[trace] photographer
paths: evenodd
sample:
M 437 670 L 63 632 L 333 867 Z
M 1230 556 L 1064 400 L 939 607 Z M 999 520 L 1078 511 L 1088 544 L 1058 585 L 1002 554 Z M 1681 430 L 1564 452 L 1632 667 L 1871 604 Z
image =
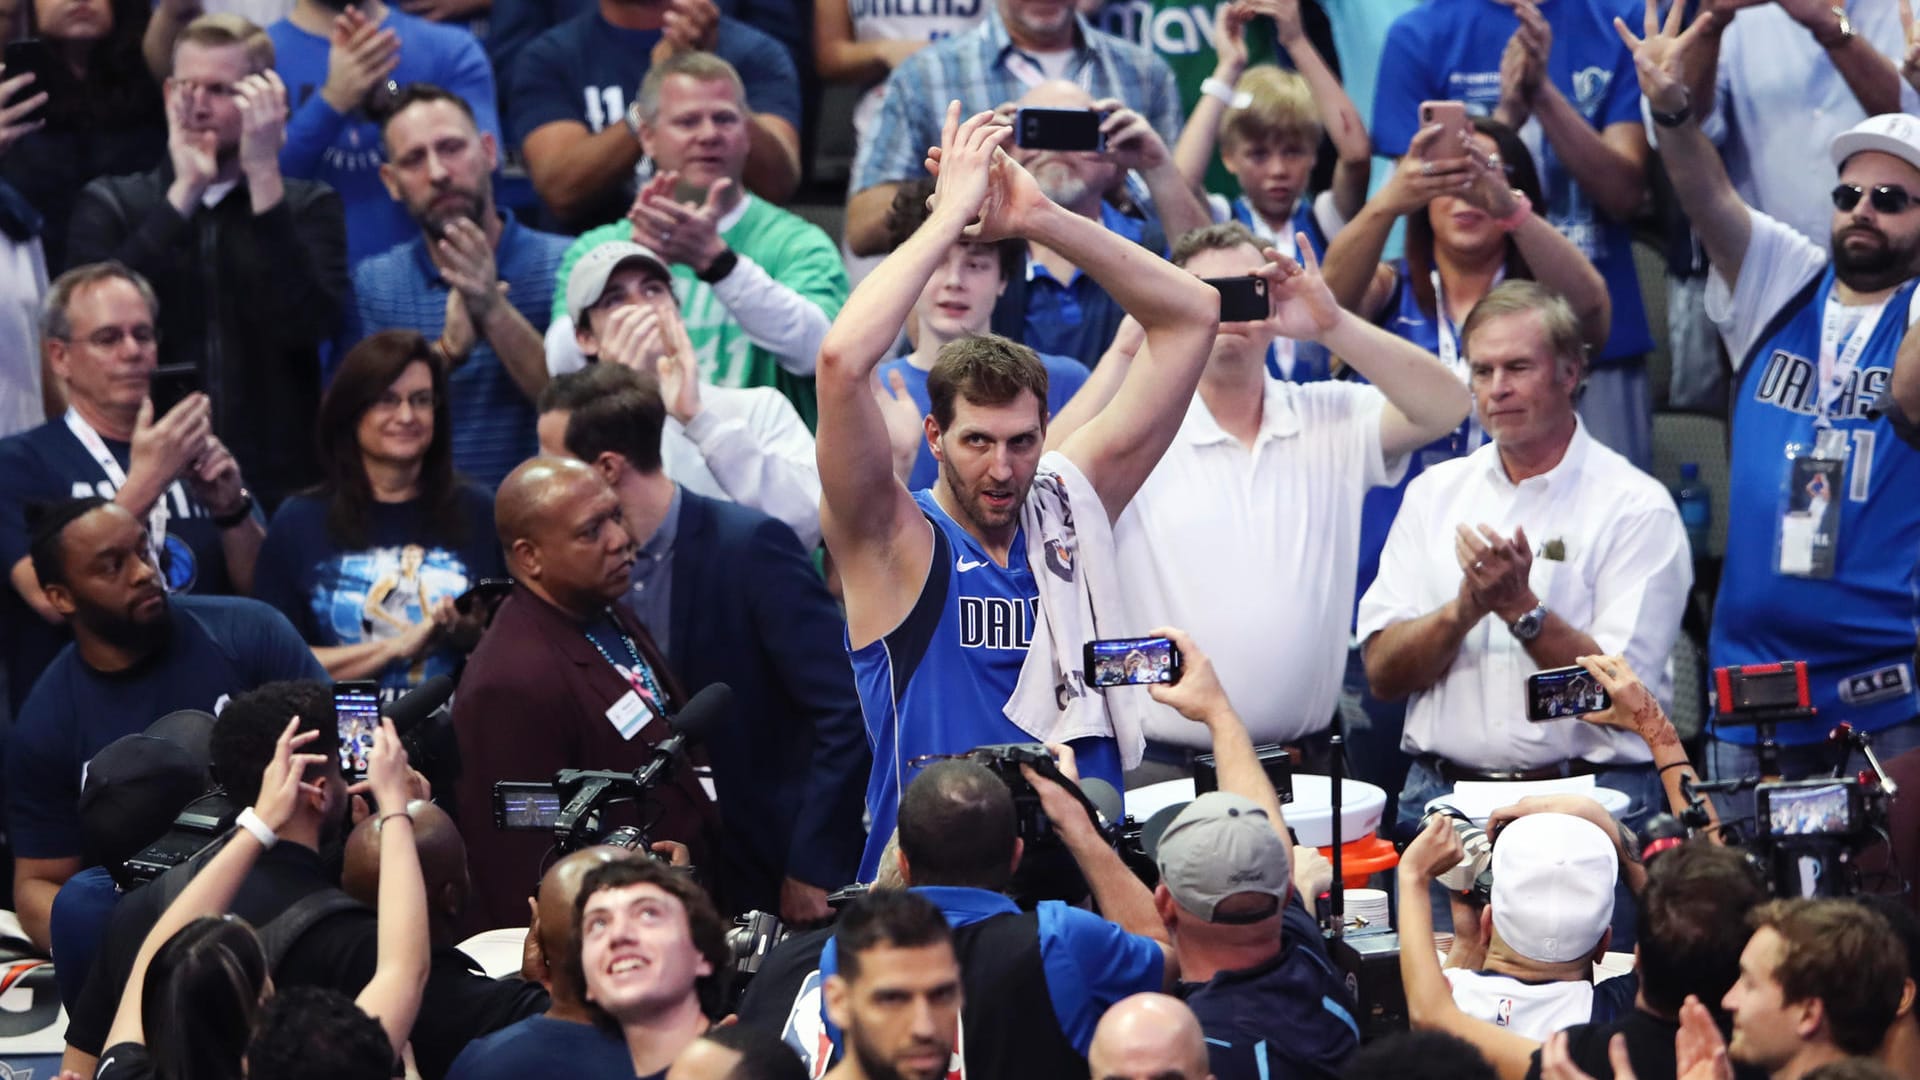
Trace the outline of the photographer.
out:
M 357 996 L 375 974 L 378 954 L 377 917 L 341 894 L 320 852 L 333 846 L 348 826 L 349 796 L 336 754 L 329 752 L 310 782 L 318 793 L 301 798 L 286 826 L 274 829 L 279 841 L 253 866 L 228 909 L 267 934 L 285 937 L 271 970 L 276 987 L 317 986 Z M 257 802 L 257 780 L 272 757 L 278 732 L 295 716 L 330 748 L 337 733 L 330 686 L 318 681 L 273 682 L 231 700 L 215 724 L 211 746 L 213 772 L 236 806 Z M 470 1040 L 546 1008 L 547 998 L 539 987 L 518 979 L 493 980 L 459 966 L 438 961 L 431 966 L 411 1040 L 420 1075 L 436 1080 Z M 108 1026 L 138 949 L 169 903 L 202 869 L 191 859 L 123 898 L 115 911 L 97 957 L 70 1017 L 63 1068 L 89 1074 L 105 1045 Z M 317 904 L 326 915 L 303 928 L 292 925 Z M 422 781 L 412 773 L 410 795 L 420 797 Z
M 972 760 L 939 760 L 919 771 L 900 802 L 897 864 L 902 882 L 935 903 L 952 926 L 966 994 L 964 1054 L 967 1074 L 1013 1080 L 1087 1076 L 1084 1057 L 1105 1008 L 1134 993 L 1170 988 L 1176 971 L 1149 893 L 1097 831 L 1084 807 L 1064 788 L 1024 767 L 1047 816 L 1110 921 L 1059 901 L 1043 900 L 1026 912 L 1005 894 L 1027 848 L 1019 834 L 1012 790 L 994 771 Z M 785 949 L 820 948 L 819 971 L 806 980 L 779 1030 L 817 1072 L 818 1043 L 807 1034 L 822 1029 L 822 1005 L 812 989 L 838 970 L 835 942 L 801 938 Z M 1077 782 L 1071 750 L 1054 746 L 1062 775 Z M 795 967 L 793 955 L 776 949 L 764 969 Z M 838 1032 L 829 1025 L 825 1030 L 839 1053 Z
M 1196 798 L 1167 825 L 1154 852 L 1162 880 L 1154 893 L 1155 908 L 1170 937 L 1181 979 L 1175 991 L 1198 1017 L 1206 1038 L 1212 1073 L 1221 1080 L 1246 1080 L 1267 1074 L 1269 1059 L 1284 1061 L 1292 1075 L 1331 1075 L 1358 1046 L 1359 1037 L 1351 1019 L 1351 998 L 1333 970 L 1306 902 L 1330 882 L 1330 873 L 1304 885 L 1295 869 L 1281 804 L 1244 727 L 1220 685 L 1210 660 L 1182 630 L 1161 627 L 1152 633 L 1169 638 L 1181 652 L 1183 671 L 1178 682 L 1149 686 L 1153 698 L 1207 729 L 1215 757 L 1219 790 Z
M 1611 1075 L 1608 1047 L 1614 1035 L 1622 1036 L 1639 1076 L 1675 1076 L 1675 1037 L 1682 1024 L 1682 1005 L 1690 996 L 1718 1004 L 1741 974 L 1740 957 L 1748 938 L 1747 914 L 1766 900 L 1761 881 L 1740 852 L 1697 839 L 1663 856 L 1651 869 L 1637 904 L 1637 995 L 1628 1014 L 1608 1022 L 1576 1025 L 1566 1030 L 1565 1045 L 1573 1060 L 1596 1077 Z M 1454 1003 L 1438 961 L 1430 950 L 1402 949 L 1401 970 L 1410 1014 L 1415 1029 L 1437 1029 L 1470 1041 L 1493 1063 L 1502 1080 L 1528 1080 L 1541 1075 L 1542 1044 L 1498 1025 L 1468 1016 Z M 1420 881 L 1455 863 L 1462 854 L 1456 831 L 1437 820 L 1401 856 L 1403 896 L 1410 874 Z M 1429 940 L 1433 929 L 1426 903 L 1402 904 L 1399 929 L 1403 943 Z

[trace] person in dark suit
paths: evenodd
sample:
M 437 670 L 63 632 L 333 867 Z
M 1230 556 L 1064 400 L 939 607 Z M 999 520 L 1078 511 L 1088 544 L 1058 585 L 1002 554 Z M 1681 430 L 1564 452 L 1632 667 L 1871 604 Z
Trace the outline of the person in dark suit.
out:
M 573 460 L 537 457 L 520 465 L 502 483 L 495 500 L 495 526 L 516 584 L 468 662 L 451 715 L 462 761 L 455 816 L 468 848 L 473 895 L 468 923 L 476 928 L 523 925 L 553 837 L 542 831 L 504 832 L 492 820 L 492 786 L 502 780 L 544 781 L 563 768 L 634 770 L 651 760 L 655 746 L 672 732 L 645 699 L 672 714 L 685 699 L 662 654 L 644 628 L 617 607 L 635 557 L 634 539 L 621 522 L 621 504 L 595 470 Z M 699 866 L 716 853 L 709 836 L 718 819 L 692 768 L 680 768 L 650 798 L 645 820 L 650 841 L 685 843 Z
M 786 922 L 805 923 L 828 918 L 827 893 L 853 880 L 864 841 L 863 798 L 870 761 L 838 609 L 790 527 L 760 511 L 685 491 L 661 469 L 660 436 L 665 410 L 656 379 L 614 364 L 601 364 L 551 381 L 540 402 L 541 451 L 586 461 L 612 486 L 640 548 L 622 606 L 648 628 L 677 672 L 691 685 L 725 681 L 736 695 L 729 726 L 706 739 L 727 841 L 720 856 L 721 891 L 730 904 L 777 910 Z

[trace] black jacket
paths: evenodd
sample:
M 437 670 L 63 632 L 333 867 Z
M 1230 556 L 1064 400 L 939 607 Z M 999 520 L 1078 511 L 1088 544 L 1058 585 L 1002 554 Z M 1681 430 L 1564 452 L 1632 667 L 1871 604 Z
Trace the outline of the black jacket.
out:
M 789 527 L 761 512 L 684 490 L 674 548 L 667 659 L 683 684 L 692 689 L 723 681 L 734 691 L 734 707 L 727 729 L 705 739 L 719 793 L 730 901 L 777 911 L 781 879 L 788 876 L 830 890 L 852 882 L 866 837 L 861 817 L 871 760 L 838 610 L 812 562 Z
M 342 200 L 322 183 L 286 179 L 284 198 L 264 214 L 254 215 L 244 180 L 216 205 L 183 218 L 164 197 L 173 175 L 169 164 L 151 172 L 93 180 L 80 196 L 71 220 L 68 253 L 72 265 L 115 258 L 148 277 L 160 299 L 161 365 L 192 365 L 212 400 L 214 430 L 234 454 L 250 487 L 269 505 L 319 478 L 313 429 L 321 390 L 320 349 L 339 328 L 350 301 Z

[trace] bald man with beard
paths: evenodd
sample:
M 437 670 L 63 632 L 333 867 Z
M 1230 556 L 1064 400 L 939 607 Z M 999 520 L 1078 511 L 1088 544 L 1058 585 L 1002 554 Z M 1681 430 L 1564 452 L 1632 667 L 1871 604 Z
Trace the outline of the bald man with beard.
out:
M 567 1075 L 582 1080 L 633 1077 L 633 1065 L 625 1042 L 597 1025 L 581 988 L 561 958 L 567 955 L 574 932 L 574 910 L 581 883 L 589 871 L 614 861 L 640 857 L 626 849 L 602 845 L 573 852 L 555 863 L 540 882 L 536 899 L 529 901 L 532 917 L 523 974 L 539 980 L 548 988 L 552 1002 L 545 1014 L 529 1018 L 471 1043 L 451 1067 L 446 1080 L 491 1080 L 553 1074 L 563 1064 Z
M 503 481 L 495 498 L 496 529 L 517 587 L 502 603 L 485 637 L 471 655 L 451 716 L 463 764 L 455 817 L 467 842 L 474 901 L 462 928 L 468 931 L 517 925 L 525 918 L 526 900 L 554 838 L 543 831 L 500 831 L 492 820 L 492 787 L 497 781 L 546 781 L 563 768 L 634 771 L 651 761 L 655 746 L 672 733 L 661 713 L 674 713 L 686 698 L 647 631 L 614 604 L 627 587 L 635 550 L 614 493 L 593 469 L 579 461 L 538 456 L 520 465 Z M 646 807 L 624 806 L 604 816 L 607 824 L 647 824 L 649 839 L 681 841 L 691 848 L 696 866 L 708 861 L 717 815 L 690 769 L 683 768 L 649 795 Z

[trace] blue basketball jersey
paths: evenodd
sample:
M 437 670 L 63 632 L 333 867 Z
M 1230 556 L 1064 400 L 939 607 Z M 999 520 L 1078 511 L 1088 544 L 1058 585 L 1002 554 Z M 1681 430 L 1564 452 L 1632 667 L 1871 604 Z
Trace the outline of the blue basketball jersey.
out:
M 912 611 L 894 631 L 860 649 L 848 648 L 874 761 L 867 792 L 869 838 L 861 861 L 860 880 L 871 881 L 896 821 L 900 796 L 916 772 L 913 760 L 921 755 L 961 753 L 981 745 L 1036 742 L 1002 712 L 1014 691 L 1040 616 L 1038 591 L 1026 558 L 1024 529 L 1015 535 L 1009 566 L 1002 567 L 989 556 L 979 542 L 940 507 L 929 489 L 913 495 L 933 529 L 934 550 L 926 581 Z M 1099 776 L 1122 790 L 1118 753 L 1113 738 L 1076 740 L 1073 744 L 1082 776 Z
M 1722 666 L 1804 660 L 1809 664 L 1809 695 L 1820 711 L 1819 719 L 1780 725 L 1778 739 L 1788 745 L 1822 742 L 1833 723 L 1844 720 L 1872 732 L 1920 715 L 1912 668 L 1920 622 L 1920 456 L 1902 442 L 1886 419 L 1868 420 L 1868 408 L 1889 384 L 1915 284 L 1909 281 L 1894 294 L 1862 352 L 1856 370 L 1825 407 L 1834 429 L 1846 433 L 1848 454 L 1836 499 L 1841 507 L 1833 577 L 1821 580 L 1778 573 L 1779 534 L 1792 461 L 1813 451 L 1821 387 L 1819 364 L 1823 316 L 1835 278 L 1830 268 L 1779 313 L 1747 359 L 1732 427 L 1729 521 L 1732 525 L 1709 644 L 1711 663 Z M 1755 743 L 1754 727 L 1715 725 L 1716 737 L 1745 745 Z

